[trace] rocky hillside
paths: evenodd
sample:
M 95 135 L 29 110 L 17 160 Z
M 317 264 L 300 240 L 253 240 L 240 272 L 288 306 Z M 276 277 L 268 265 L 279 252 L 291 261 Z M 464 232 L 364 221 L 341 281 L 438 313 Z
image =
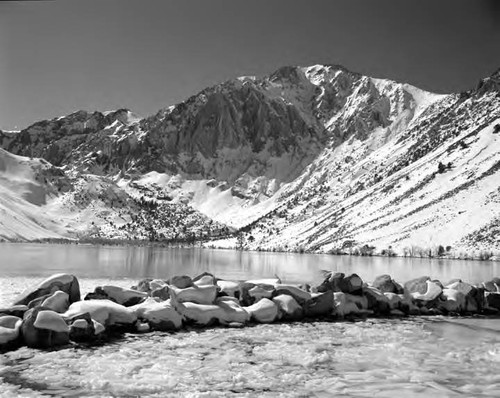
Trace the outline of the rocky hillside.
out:
M 64 192 L 57 191 L 43 207 L 54 206 L 67 235 L 93 234 L 113 238 L 149 237 L 156 239 L 221 235 L 242 228 L 237 238 L 213 243 L 217 245 L 237 245 L 253 249 L 330 251 L 353 250 L 413 252 L 444 247 L 467 250 L 499 248 L 498 234 L 500 211 L 495 198 L 499 195 L 500 146 L 497 141 L 500 119 L 499 72 L 480 82 L 477 88 L 461 94 L 435 95 L 406 84 L 363 76 L 336 65 L 317 65 L 310 67 L 284 67 L 264 78 L 243 77 L 208 88 L 183 102 L 142 119 L 127 110 L 91 113 L 80 111 L 64 117 L 36 123 L 18 133 L 0 133 L 0 146 L 17 155 L 44 159 L 68 179 L 70 187 Z M 189 213 L 196 221 L 185 222 Z M 97 220 L 88 215 L 102 214 Z

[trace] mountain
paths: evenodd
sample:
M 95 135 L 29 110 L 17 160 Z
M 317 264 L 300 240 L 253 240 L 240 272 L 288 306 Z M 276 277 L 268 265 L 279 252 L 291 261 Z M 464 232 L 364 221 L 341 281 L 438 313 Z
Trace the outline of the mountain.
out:
M 325 251 L 330 252 L 355 250 L 417 253 L 449 246 L 450 250 L 491 250 L 499 247 L 499 174 L 500 71 L 482 80 L 476 88 L 460 94 L 436 95 L 406 84 L 364 76 L 337 65 L 316 65 L 309 67 L 283 67 L 265 78 L 241 77 L 206 89 L 179 104 L 161 110 L 151 117 L 139 118 L 127 109 L 104 113 L 79 111 L 65 117 L 39 122 L 17 133 L 0 133 L 0 146 L 15 155 L 47 161 L 69 181 L 68 191 L 54 193 L 40 208 L 54 208 L 67 232 L 61 235 L 77 237 L 92 235 L 113 238 L 157 238 L 172 239 L 230 234 L 239 229 L 238 237 L 211 243 L 215 245 L 237 245 L 252 249 Z M 72 199 L 87 195 L 100 203 L 69 205 Z M 185 218 L 172 215 L 190 213 L 196 221 L 177 226 Z M 132 225 L 138 216 L 142 227 Z M 151 207 L 155 208 L 153 217 L 147 215 Z M 122 215 L 131 212 L 126 222 Z M 152 220 L 163 219 L 160 226 Z M 162 227 L 162 235 L 154 235 Z

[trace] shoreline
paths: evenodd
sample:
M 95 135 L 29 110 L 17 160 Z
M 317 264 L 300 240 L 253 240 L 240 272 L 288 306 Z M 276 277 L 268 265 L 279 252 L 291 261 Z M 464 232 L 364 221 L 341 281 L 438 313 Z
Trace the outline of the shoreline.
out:
M 338 251 L 334 252 L 309 251 L 300 249 L 298 250 L 278 250 L 280 249 L 269 250 L 216 246 L 206 246 L 205 244 L 213 240 L 188 243 L 181 241 L 169 242 L 142 240 L 104 239 L 86 239 L 82 240 L 66 238 L 48 238 L 46 239 L 22 240 L 0 240 L 0 248 L 3 243 L 12 244 L 26 244 L 83 245 L 106 246 L 125 246 L 171 248 L 195 248 L 213 250 L 220 250 L 250 252 L 279 253 L 318 255 L 361 257 L 412 258 L 418 259 L 474 261 L 483 262 L 500 262 L 500 250 L 477 250 L 479 255 L 440 255 L 432 255 L 428 256 L 400 254 L 396 252 L 392 252 L 388 254 L 383 254 L 376 252 L 369 254 L 364 254 L 357 252 Z M 484 252 L 490 254 L 485 257 Z M 424 251 L 429 252 L 429 250 Z

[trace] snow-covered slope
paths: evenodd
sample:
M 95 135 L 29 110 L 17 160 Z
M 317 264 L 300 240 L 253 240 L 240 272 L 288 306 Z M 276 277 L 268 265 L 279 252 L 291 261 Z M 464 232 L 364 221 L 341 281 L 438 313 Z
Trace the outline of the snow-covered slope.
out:
M 241 77 L 206 89 L 182 102 L 141 120 L 126 109 L 106 113 L 80 111 L 65 117 L 39 122 L 18 133 L 0 133 L 0 146 L 18 155 L 41 157 L 59 168 L 72 184 L 68 191 L 56 193 L 45 206 L 65 220 L 61 225 L 78 236 L 96 230 L 99 236 L 132 238 L 152 236 L 154 231 L 164 231 L 158 236 L 170 239 L 223 234 L 229 231 L 224 224 L 241 230 L 237 244 L 251 249 L 336 251 L 347 249 L 413 251 L 437 247 L 496 249 L 500 246 L 497 236 L 499 214 L 497 202 L 499 182 L 497 167 L 500 155 L 497 128 L 500 116 L 499 72 L 481 81 L 477 88 L 461 94 L 439 95 L 423 91 L 408 84 L 363 76 L 336 65 L 316 65 L 308 67 L 283 67 L 265 78 Z M 182 227 L 166 227 L 150 220 L 174 220 L 165 214 L 174 215 Z M 196 221 L 186 223 L 184 215 L 190 212 Z
M 61 177 L 47 161 L 38 159 L 30 159 L 14 155 L 0 148 L 0 240 L 5 239 L 11 240 L 20 239 L 57 238 L 64 236 L 67 232 L 42 209 L 48 198 L 56 192 L 61 181 Z

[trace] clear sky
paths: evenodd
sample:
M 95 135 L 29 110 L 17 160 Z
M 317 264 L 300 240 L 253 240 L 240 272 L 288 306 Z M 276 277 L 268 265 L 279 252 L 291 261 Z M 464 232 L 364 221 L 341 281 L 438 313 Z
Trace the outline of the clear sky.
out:
M 57 0 L 53 1 L 0 1 L 0 129 L 23 128 L 36 121 L 67 114 L 79 109 L 102 111 L 126 107 L 143 116 L 155 113 L 158 109 L 181 101 L 207 86 L 242 75 L 265 75 L 284 65 L 310 65 L 318 63 L 335 63 L 368 75 L 408 82 L 428 90 L 442 93 L 469 89 L 500 66 L 500 0 L 175 0 Z

